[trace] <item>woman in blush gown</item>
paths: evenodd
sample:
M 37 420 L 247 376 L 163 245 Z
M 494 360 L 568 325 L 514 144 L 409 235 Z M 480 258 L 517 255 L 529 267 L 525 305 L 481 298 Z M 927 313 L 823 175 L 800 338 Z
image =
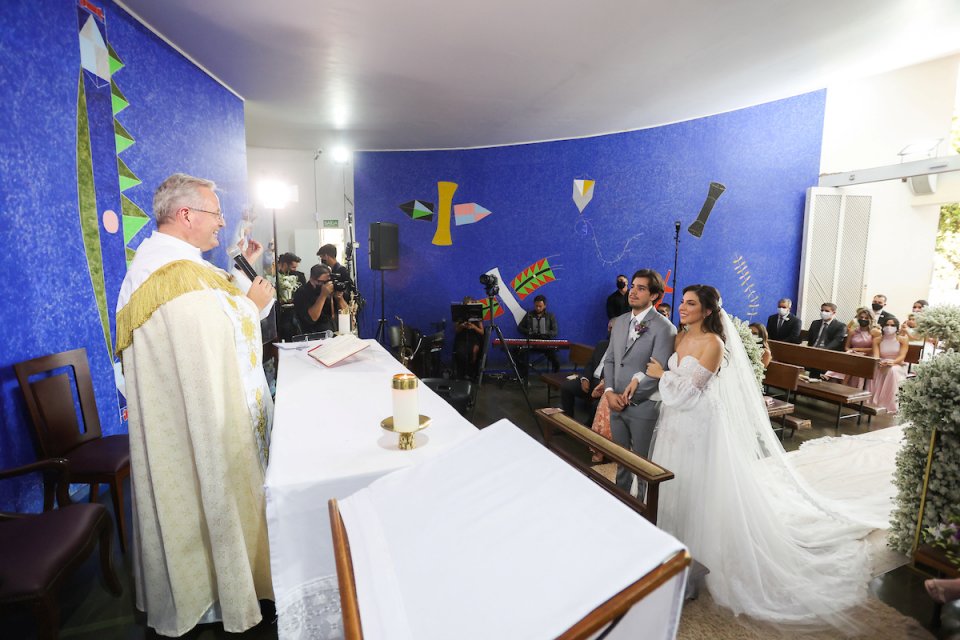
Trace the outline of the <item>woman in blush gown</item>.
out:
M 895 414 L 898 410 L 897 394 L 900 386 L 906 378 L 907 368 L 904 362 L 908 349 L 908 337 L 899 333 L 899 323 L 896 319 L 891 317 L 886 320 L 882 335 L 874 338 L 873 355 L 880 359 L 878 370 L 870 388 L 872 392 L 871 403 L 885 408 L 888 412 Z
M 659 388 L 663 403 L 650 459 L 674 472 L 675 478 L 661 486 L 657 525 L 687 544 L 694 558 L 710 570 L 705 583 L 715 602 L 737 613 L 785 625 L 832 626 L 844 632 L 857 632 L 850 609 L 866 599 L 869 570 L 866 546 L 861 539 L 875 527 L 870 524 L 852 521 L 841 513 L 843 507 L 815 494 L 787 463 L 781 444 L 770 427 L 762 395 L 737 330 L 721 308 L 718 290 L 705 284 L 686 287 L 679 313 L 684 330 L 677 337 L 676 350 L 665 372 L 661 364 L 652 360 L 646 374 L 660 379 Z

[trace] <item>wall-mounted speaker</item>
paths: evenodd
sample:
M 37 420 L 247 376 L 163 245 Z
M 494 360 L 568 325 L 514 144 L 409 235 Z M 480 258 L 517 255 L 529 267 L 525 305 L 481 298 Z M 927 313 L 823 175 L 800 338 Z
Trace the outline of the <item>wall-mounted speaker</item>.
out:
M 399 252 L 398 225 L 393 223 L 379 222 L 370 223 L 369 234 L 369 262 L 371 270 L 395 270 L 399 268 Z

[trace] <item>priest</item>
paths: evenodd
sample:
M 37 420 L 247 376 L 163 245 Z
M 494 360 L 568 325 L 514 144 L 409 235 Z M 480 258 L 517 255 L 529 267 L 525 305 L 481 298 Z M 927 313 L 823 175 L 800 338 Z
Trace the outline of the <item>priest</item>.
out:
M 133 519 L 133 561 L 137 608 L 146 612 L 148 625 L 164 636 L 181 636 L 199 623 L 221 621 L 227 632 L 242 632 L 262 620 L 258 599 L 273 599 L 265 515 L 264 474 L 268 459 L 273 406 L 262 365 L 260 319 L 266 315 L 273 300 L 273 287 L 258 276 L 252 283 L 238 271 L 231 275 L 203 259 L 202 252 L 217 246 L 224 220 L 213 181 L 175 173 L 158 186 L 152 202 L 158 229 L 141 244 L 121 286 L 117 307 L 117 353 L 121 356 L 129 414 Z M 249 243 L 245 255 L 252 263 L 263 249 L 256 241 Z

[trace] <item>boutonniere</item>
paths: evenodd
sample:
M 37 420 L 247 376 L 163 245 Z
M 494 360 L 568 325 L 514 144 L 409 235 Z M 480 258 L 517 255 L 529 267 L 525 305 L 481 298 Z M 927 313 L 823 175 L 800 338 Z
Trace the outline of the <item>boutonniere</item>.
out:
M 639 337 L 646 333 L 649 329 L 647 320 L 644 320 L 635 326 L 636 337 Z

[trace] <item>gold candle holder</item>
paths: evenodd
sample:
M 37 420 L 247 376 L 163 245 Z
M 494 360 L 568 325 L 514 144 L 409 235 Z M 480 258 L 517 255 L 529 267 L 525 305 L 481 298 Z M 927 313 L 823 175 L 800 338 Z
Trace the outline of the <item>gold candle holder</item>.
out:
M 400 450 L 412 450 L 416 447 L 415 436 L 417 432 L 429 426 L 431 422 L 431 418 L 424 415 L 419 415 L 419 425 L 412 431 L 400 431 L 395 428 L 393 417 L 389 417 L 381 421 L 381 426 L 384 430 L 399 434 L 399 439 L 398 446 Z

